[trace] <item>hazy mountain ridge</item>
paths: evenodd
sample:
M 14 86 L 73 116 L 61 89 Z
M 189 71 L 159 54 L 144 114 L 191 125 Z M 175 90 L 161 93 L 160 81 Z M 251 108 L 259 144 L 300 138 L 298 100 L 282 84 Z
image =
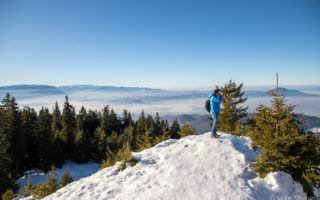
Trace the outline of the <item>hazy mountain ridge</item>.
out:
M 197 131 L 199 133 L 205 132 L 209 131 L 211 127 L 210 128 L 211 119 L 209 114 L 203 115 L 193 115 L 184 114 L 180 115 L 165 115 L 163 118 L 168 120 L 169 123 L 171 123 L 176 119 L 181 126 L 186 123 L 190 123 Z M 300 114 L 298 114 L 296 119 L 300 121 L 301 122 L 301 126 L 304 130 L 308 130 L 315 127 L 319 126 L 320 118 L 318 117 L 311 116 Z M 251 119 L 253 114 L 249 113 L 247 117 L 242 120 L 243 124 L 244 123 L 250 119 Z
M 306 93 L 296 89 L 289 89 L 281 87 L 277 88 L 279 89 L 274 89 L 270 91 L 273 92 L 277 92 L 277 91 L 281 94 L 288 96 L 319 96 L 319 95 L 308 93 Z
M 44 107 L 51 108 L 56 101 L 62 106 L 65 95 L 69 96 L 70 101 L 75 107 L 77 111 L 83 106 L 93 109 L 99 110 L 108 105 L 119 112 L 126 109 L 133 114 L 140 113 L 142 109 L 147 113 L 154 114 L 158 112 L 162 115 L 176 115 L 185 113 L 202 115 L 207 113 L 204 108 L 204 103 L 211 91 L 197 90 L 184 91 L 180 90 L 167 90 L 147 88 L 131 87 L 98 86 L 92 85 L 79 85 L 61 86 L 57 87 L 46 85 L 15 85 L 11 86 L 0 86 L 0 98 L 2 99 L 8 92 L 15 97 L 21 107 L 28 106 L 38 110 Z M 302 113 L 313 116 L 320 116 L 319 102 L 320 98 L 320 90 L 313 90 L 309 91 L 300 87 L 300 92 L 292 91 L 294 87 L 290 87 L 287 93 L 289 102 L 294 105 L 298 105 L 296 111 L 298 113 Z M 249 98 L 244 105 L 249 107 L 249 112 L 254 112 L 257 105 L 262 104 L 268 105 L 272 97 L 265 92 L 272 89 L 264 87 L 260 89 L 256 87 L 245 90 L 245 96 Z M 319 96 L 309 94 L 315 94 L 319 94 Z
M 56 87 L 48 85 L 13 85 L 11 86 L 1 86 L 0 89 L 0 97 L 3 97 L 7 94 L 5 93 L 9 93 L 14 96 L 18 98 L 29 98 L 54 95 L 65 95 L 64 91 L 63 91 Z
M 64 86 L 58 86 L 58 88 L 62 90 L 67 92 L 67 91 L 71 92 L 87 90 L 96 91 L 116 92 L 127 92 L 134 91 L 147 92 L 161 92 L 165 90 L 145 87 L 135 87 L 117 86 L 107 86 L 89 85 L 66 85 Z
M 320 95 L 309 93 L 303 92 L 299 90 L 295 89 L 289 89 L 281 87 L 279 89 L 278 87 L 278 92 L 283 95 L 289 96 L 306 96 L 304 97 L 313 96 L 318 96 Z M 277 89 L 273 89 L 271 90 L 264 91 L 256 90 L 249 90 L 245 91 L 245 96 L 250 97 L 265 97 L 270 95 L 267 93 L 273 92 L 277 92 Z
M 167 91 L 167 90 L 144 87 L 107 86 L 89 85 L 69 85 L 61 86 L 39 85 L 30 85 L 24 84 L 21 85 L 0 86 L 0 94 L 7 93 L 14 93 L 18 91 L 21 93 L 25 92 L 27 94 L 37 93 L 38 94 L 66 94 L 74 92 L 88 91 L 99 92 L 147 92 L 164 93 L 159 97 L 155 98 L 149 97 L 144 97 L 146 101 L 149 100 L 170 100 L 174 99 L 195 98 L 203 98 L 207 97 L 210 91 L 197 91 L 193 90 L 187 91 Z M 303 92 L 299 90 L 295 89 L 289 89 L 281 87 L 278 89 L 281 94 L 285 94 L 287 96 L 318 96 L 320 95 L 309 93 Z M 249 89 L 245 91 L 245 96 L 250 97 L 263 97 L 268 96 L 267 91 L 276 91 L 276 89 L 268 90 L 251 90 Z M 130 99 L 124 99 L 124 103 L 125 102 L 131 103 Z
M 107 86 L 87 85 L 72 85 L 60 86 L 40 85 L 33 84 L 29 85 L 27 84 L 24 84 L 20 85 L 0 86 L 0 90 L 1 92 L 8 91 L 8 92 L 12 91 L 17 90 L 29 92 L 29 90 L 36 90 L 36 91 L 45 93 L 48 90 L 53 90 L 63 92 L 73 92 L 86 90 L 97 91 L 113 91 L 111 92 L 118 91 L 142 91 L 140 92 L 147 91 L 159 92 L 164 91 L 164 90 L 145 87 L 129 87 L 119 86 L 121 87 L 115 86 Z
M 155 89 L 144 87 L 126 87 L 106 86 L 84 85 L 57 86 L 43 85 L 28 85 L 24 84 L 21 85 L 0 86 L 0 97 L 4 97 L 8 93 L 9 93 L 17 98 L 22 99 L 28 99 L 36 97 L 43 97 L 57 95 L 55 96 L 64 95 L 71 95 L 74 93 L 82 92 L 105 93 L 111 93 L 111 92 L 115 93 L 138 92 L 142 94 L 145 93 L 160 93 L 164 91 L 160 89 Z

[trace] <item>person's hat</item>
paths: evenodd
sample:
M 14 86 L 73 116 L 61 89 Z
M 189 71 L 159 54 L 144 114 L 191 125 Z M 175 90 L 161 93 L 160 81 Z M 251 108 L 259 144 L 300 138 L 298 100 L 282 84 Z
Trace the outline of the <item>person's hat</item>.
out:
M 220 91 L 220 89 L 216 88 L 213 92 L 215 95 L 219 93 Z

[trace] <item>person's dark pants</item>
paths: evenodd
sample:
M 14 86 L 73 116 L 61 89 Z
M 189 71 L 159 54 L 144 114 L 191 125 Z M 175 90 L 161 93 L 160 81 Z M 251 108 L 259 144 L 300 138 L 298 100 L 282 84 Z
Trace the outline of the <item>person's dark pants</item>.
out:
M 216 134 L 217 130 L 218 121 L 219 113 L 211 113 L 211 115 L 213 122 L 211 130 L 211 134 L 213 135 Z

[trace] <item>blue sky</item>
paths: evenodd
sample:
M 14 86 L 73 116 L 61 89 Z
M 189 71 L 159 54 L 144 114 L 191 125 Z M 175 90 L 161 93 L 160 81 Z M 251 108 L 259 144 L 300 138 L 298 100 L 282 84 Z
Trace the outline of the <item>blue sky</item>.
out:
M 224 83 L 230 79 L 250 85 L 273 85 L 275 72 L 280 73 L 280 84 L 289 85 L 320 84 L 320 0 L 212 0 L 208 1 L 190 0 L 100 0 L 0 0 L 0 85 L 19 84 L 48 84 L 52 85 L 85 84 L 137 86 L 164 88 L 187 88 L 206 87 Z

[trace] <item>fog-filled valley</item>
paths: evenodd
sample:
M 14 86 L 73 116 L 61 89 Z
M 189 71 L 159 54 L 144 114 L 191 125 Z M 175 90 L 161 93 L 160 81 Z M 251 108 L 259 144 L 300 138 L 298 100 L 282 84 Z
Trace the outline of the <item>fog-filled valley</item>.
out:
M 153 89 L 149 88 L 127 87 L 99 86 L 86 85 L 68 86 L 63 86 L 57 87 L 41 85 L 18 85 L 10 86 L 0 87 L 0 97 L 3 98 L 7 92 L 15 97 L 20 107 L 28 106 L 38 110 L 44 107 L 51 109 L 56 101 L 62 106 L 65 96 L 68 95 L 71 103 L 78 110 L 83 106 L 88 109 L 99 110 L 108 105 L 116 111 L 120 113 L 125 109 L 131 112 L 134 116 L 139 114 L 143 109 L 146 113 L 153 114 L 157 112 L 163 115 L 178 115 L 182 114 L 199 115 L 206 114 L 204 107 L 204 102 L 211 90 L 198 90 L 188 91 Z M 320 117 L 320 86 L 314 86 L 304 87 L 302 86 L 280 88 L 283 93 L 287 95 L 288 102 L 297 106 L 295 111 L 302 114 Z M 248 99 L 244 105 L 249 107 L 248 112 L 254 112 L 257 105 L 262 104 L 270 105 L 271 97 L 266 92 L 273 88 L 272 87 L 244 87 L 245 95 Z

